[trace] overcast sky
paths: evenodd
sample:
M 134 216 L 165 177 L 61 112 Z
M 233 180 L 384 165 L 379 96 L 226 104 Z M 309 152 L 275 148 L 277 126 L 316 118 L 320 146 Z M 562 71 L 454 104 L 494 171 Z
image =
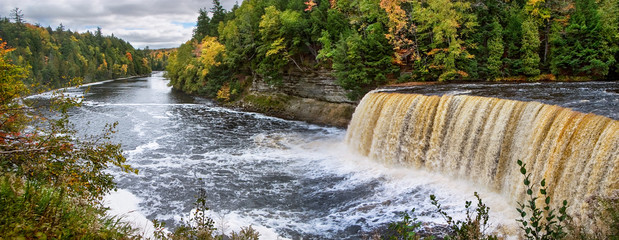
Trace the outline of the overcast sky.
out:
M 136 48 L 143 48 L 148 46 L 152 49 L 161 48 L 177 47 L 182 43 L 190 39 L 197 19 L 199 8 L 205 8 L 210 9 L 212 5 L 212 0 L 2 0 L 0 7 L 0 17 L 9 16 L 11 10 L 17 7 L 22 10 L 25 20 L 30 23 L 38 23 L 45 27 L 50 26 L 55 29 L 61 22 L 66 28 L 73 31 L 84 32 L 88 30 L 92 32 L 98 27 L 102 27 L 102 32 L 106 35 L 114 35 L 128 41 Z M 220 0 L 223 7 L 229 10 L 237 0 Z

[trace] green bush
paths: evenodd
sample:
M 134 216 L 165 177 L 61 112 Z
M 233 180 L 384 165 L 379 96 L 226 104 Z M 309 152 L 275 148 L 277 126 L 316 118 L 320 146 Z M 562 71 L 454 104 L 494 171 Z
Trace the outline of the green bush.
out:
M 230 236 L 218 235 L 214 232 L 217 230 L 214 226 L 215 222 L 211 218 L 207 216 L 207 212 L 209 209 L 206 204 L 206 191 L 201 188 L 194 204 L 196 208 L 196 212 L 194 214 L 188 221 L 181 221 L 181 224 L 172 232 L 165 232 L 165 223 L 155 220 L 154 223 L 156 230 L 154 234 L 156 239 L 165 240 L 184 240 L 188 239 L 207 240 L 221 239 L 244 240 L 259 240 L 259 233 L 254 229 L 251 226 L 242 228 L 240 232 L 232 232 Z
M 520 219 L 515 220 L 521 224 L 521 228 L 524 232 L 524 238 L 539 240 L 561 239 L 567 237 L 566 226 L 566 220 L 570 218 L 567 214 L 567 200 L 563 201 L 558 211 L 550 206 L 550 198 L 547 194 L 545 178 L 540 183 L 539 193 L 544 201 L 544 207 L 537 206 L 538 197 L 534 196 L 534 186 L 531 185 L 530 175 L 526 172 L 526 164 L 519 160 L 520 171 L 525 177 L 523 182 L 526 187 L 526 194 L 529 198 L 526 203 L 519 203 L 517 210 L 520 214 Z M 466 216 L 464 221 L 456 221 L 444 211 L 434 195 L 430 195 L 431 203 L 437 207 L 437 212 L 447 221 L 447 226 L 451 231 L 445 239 L 499 239 L 494 235 L 488 235 L 484 232 L 488 229 L 489 209 L 482 201 L 476 191 L 477 207 L 473 210 L 471 209 L 472 201 L 465 202 Z M 587 232 L 580 227 L 570 227 L 573 231 L 572 239 L 618 239 L 619 227 L 619 197 L 602 199 L 596 202 L 601 213 L 595 213 L 606 222 L 601 224 L 603 230 L 593 234 Z M 389 229 L 396 233 L 389 239 L 419 239 L 417 230 L 421 225 L 405 211 L 402 221 L 391 223 Z
M 474 194 L 477 200 L 477 208 L 474 208 L 475 216 L 471 215 L 473 214 L 471 207 L 472 201 L 465 201 L 466 217 L 464 221 L 460 220 L 456 221 L 444 211 L 435 196 L 431 194 L 430 198 L 433 205 L 437 207 L 437 211 L 447 222 L 449 228 L 452 232 L 451 235 L 446 237 L 446 239 L 455 239 L 459 240 L 474 239 L 485 239 L 489 240 L 498 239 L 495 235 L 486 235 L 485 232 L 488 229 L 489 209 L 482 201 L 476 191 Z
M 0 235 L 7 239 L 30 239 L 34 238 L 41 239 L 130 239 L 137 238 L 135 230 L 125 223 L 116 218 L 103 217 L 104 209 L 79 200 L 68 195 L 65 189 L 61 188 L 51 187 L 36 181 L 26 181 L 14 176 L 0 176 Z
M 401 214 L 403 219 L 400 221 L 393 223 L 389 224 L 389 230 L 394 232 L 393 236 L 390 236 L 389 240 L 417 240 L 421 238 L 417 232 L 421 225 L 421 223 L 417 221 L 417 217 L 411 217 L 415 211 L 414 207 L 410 213 L 404 212 Z
M 517 210 L 522 218 L 515 220 L 522 224 L 521 229 L 525 231 L 524 235 L 526 239 L 533 239 L 537 240 L 542 239 L 563 239 L 567 234 L 565 231 L 564 221 L 569 217 L 566 212 L 567 208 L 567 200 L 564 200 L 558 211 L 560 215 L 556 215 L 555 209 L 552 209 L 550 205 L 550 198 L 547 194 L 545 179 L 540 182 L 541 187 L 539 191 L 544 200 L 545 205 L 541 209 L 537 204 L 538 197 L 534 196 L 533 186 L 531 185 L 530 176 L 526 171 L 526 165 L 522 161 L 518 160 L 518 164 L 520 167 L 520 171 L 525 177 L 523 182 L 526 187 L 526 193 L 529 199 L 527 200 L 526 204 L 518 202 L 519 208 L 518 206 Z M 527 214 L 531 217 L 526 218 Z

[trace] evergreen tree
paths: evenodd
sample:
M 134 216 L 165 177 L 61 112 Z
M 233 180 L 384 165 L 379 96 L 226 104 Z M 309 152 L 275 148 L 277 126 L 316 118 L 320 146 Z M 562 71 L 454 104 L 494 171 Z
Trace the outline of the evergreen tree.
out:
M 11 16 L 13 19 L 15 23 L 19 24 L 23 24 L 23 18 L 24 16 L 22 10 L 18 9 L 20 8 L 16 8 L 11 10 Z
M 601 78 L 607 74 L 611 65 L 615 62 L 613 49 L 609 47 L 608 36 L 605 36 L 605 30 L 601 20 L 601 15 L 595 0 L 576 0 L 576 5 L 565 30 L 554 39 L 555 50 L 556 52 L 553 56 L 552 69 L 555 74 L 582 76 L 588 76 L 592 78 Z
M 218 37 L 219 36 L 218 29 L 220 22 L 224 21 L 224 20 L 226 16 L 226 11 L 222 6 L 220 2 L 220 0 L 213 0 L 213 6 L 210 10 L 212 14 L 212 18 L 211 18 L 208 31 L 210 36 Z
M 540 68 L 539 70 L 540 60 L 539 51 L 540 43 L 537 20 L 534 16 L 529 16 L 522 24 L 522 37 L 521 56 L 522 66 L 520 72 L 527 76 L 536 76 L 540 74 Z
M 208 17 L 207 12 L 204 8 L 199 10 L 199 15 L 197 21 L 196 27 L 193 32 L 193 39 L 198 41 L 205 37 L 206 36 L 211 34 L 210 31 L 210 25 L 211 19 Z
M 506 21 L 503 33 L 503 40 L 505 47 L 505 56 L 503 60 L 506 66 L 506 70 L 505 71 L 506 75 L 513 76 L 521 74 L 520 70 L 522 69 L 521 49 L 523 35 L 522 24 L 526 18 L 526 14 L 522 10 L 522 5 L 515 1 L 510 4 L 510 5 L 507 11 Z
M 502 62 L 502 58 L 504 51 L 503 39 L 502 32 L 502 28 L 497 19 L 491 23 L 492 30 L 489 35 L 488 45 L 487 50 L 488 48 L 487 70 L 488 74 L 488 80 L 495 79 L 501 75 Z

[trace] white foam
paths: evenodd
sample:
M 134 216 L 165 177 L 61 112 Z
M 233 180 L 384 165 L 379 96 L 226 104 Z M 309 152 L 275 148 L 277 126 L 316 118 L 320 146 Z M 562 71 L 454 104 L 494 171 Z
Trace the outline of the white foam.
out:
M 333 187 L 334 190 L 341 189 L 351 189 L 351 185 L 360 184 L 380 179 L 382 189 L 370 199 L 374 202 L 360 204 L 373 204 L 377 205 L 366 214 L 351 211 L 347 214 L 358 214 L 364 217 L 374 217 L 384 215 L 384 211 L 406 211 L 414 207 L 418 210 L 433 210 L 436 208 L 430 204 L 428 194 L 435 194 L 442 205 L 449 208 L 447 212 L 457 220 L 465 219 L 464 210 L 465 201 L 473 201 L 473 207 L 476 203 L 473 193 L 478 192 L 484 203 L 491 208 L 490 214 L 491 230 L 505 229 L 513 233 L 517 231 L 517 224 L 515 220 L 518 216 L 513 202 L 508 200 L 500 194 L 466 180 L 458 179 L 409 167 L 385 165 L 353 152 L 349 151 L 345 143 L 341 142 L 320 141 L 319 143 L 303 144 L 310 147 L 304 154 L 311 152 L 312 158 L 321 160 L 308 162 L 308 167 L 317 168 L 317 176 L 329 172 L 342 176 L 349 176 L 347 180 Z M 424 190 L 423 202 L 414 202 L 406 203 L 401 196 L 407 196 L 412 190 L 420 188 Z M 435 216 L 420 216 L 419 219 L 428 222 L 444 224 L 444 220 Z M 349 218 L 351 226 L 359 217 L 344 214 L 340 217 Z M 390 205 L 382 208 L 380 202 L 392 201 Z M 391 222 L 389 219 L 385 219 L 385 223 Z M 403 201 L 395 204 L 393 201 Z
M 456 91 L 451 91 L 446 93 L 445 95 L 464 95 L 472 93 L 472 90 L 454 90 Z
M 139 154 L 149 150 L 152 150 L 157 149 L 161 146 L 155 141 L 151 141 L 146 144 L 141 145 L 137 147 L 134 150 L 128 151 L 127 152 L 132 155 Z
M 230 235 L 233 231 L 239 233 L 242 229 L 250 226 L 260 234 L 259 239 L 287 239 L 278 234 L 274 229 L 266 227 L 258 223 L 254 219 L 244 216 L 238 212 L 224 213 L 218 213 L 212 212 L 208 215 L 215 221 L 215 227 L 223 234 Z
M 133 227 L 139 230 L 139 232 L 145 239 L 152 238 L 155 229 L 153 223 L 140 212 L 138 205 L 142 200 L 127 190 L 120 189 L 105 196 L 103 202 L 104 206 L 108 207 L 107 215 L 120 218 L 125 222 L 129 224 Z

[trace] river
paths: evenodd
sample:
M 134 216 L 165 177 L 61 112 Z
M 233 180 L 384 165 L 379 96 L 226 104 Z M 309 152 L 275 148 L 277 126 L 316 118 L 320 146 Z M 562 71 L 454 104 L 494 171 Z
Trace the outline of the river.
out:
M 140 171 L 137 175 L 120 173 L 112 169 L 120 190 L 109 198 L 117 213 L 130 212 L 144 219 L 158 219 L 167 222 L 170 228 L 183 218 L 187 219 L 200 188 L 205 190 L 211 217 L 215 220 L 218 231 L 228 232 L 249 225 L 259 230 L 263 239 L 287 238 L 324 239 L 358 239 L 378 228 L 400 218 L 400 212 L 416 208 L 416 215 L 421 221 L 429 223 L 445 223 L 443 219 L 434 212 L 435 208 L 430 204 L 429 195 L 434 193 L 450 214 L 462 219 L 465 201 L 473 199 L 473 192 L 478 191 L 491 208 L 493 228 L 501 229 L 503 225 L 514 227 L 517 215 L 511 201 L 464 180 L 456 180 L 426 172 L 383 165 L 350 151 L 345 143 L 346 130 L 275 118 L 262 115 L 223 108 L 206 99 L 186 95 L 171 89 L 161 72 L 148 77 L 114 80 L 90 85 L 88 93 L 82 94 L 87 87 L 68 89 L 70 94 L 85 97 L 83 106 L 70 111 L 71 120 L 83 134 L 97 133 L 108 123 L 118 122 L 118 132 L 112 140 L 122 144 L 128 163 Z M 593 95 L 607 94 L 607 98 L 577 99 L 564 104 L 606 101 L 606 106 L 595 105 L 593 112 L 605 114 L 617 120 L 617 82 L 576 84 L 577 89 L 593 84 Z M 450 93 L 446 89 L 434 87 L 438 93 Z

